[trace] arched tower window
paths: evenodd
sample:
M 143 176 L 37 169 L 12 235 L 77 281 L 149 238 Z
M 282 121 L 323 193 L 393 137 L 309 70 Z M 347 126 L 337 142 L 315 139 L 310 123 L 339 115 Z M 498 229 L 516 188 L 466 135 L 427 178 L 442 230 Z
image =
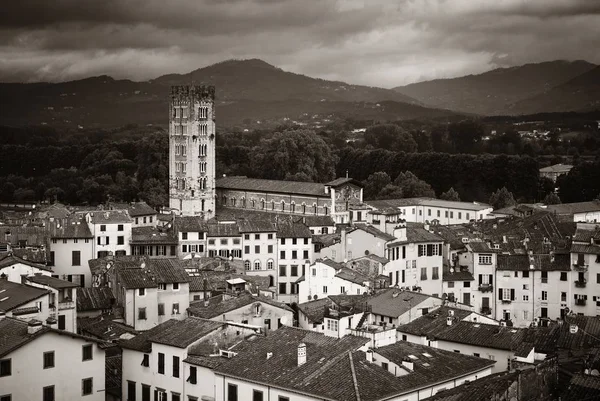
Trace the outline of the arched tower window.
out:
M 251 264 L 250 260 L 245 260 L 244 263 L 245 270 L 250 270 L 251 266 Z
M 285 202 L 283 199 L 281 202 L 281 211 L 285 211 Z

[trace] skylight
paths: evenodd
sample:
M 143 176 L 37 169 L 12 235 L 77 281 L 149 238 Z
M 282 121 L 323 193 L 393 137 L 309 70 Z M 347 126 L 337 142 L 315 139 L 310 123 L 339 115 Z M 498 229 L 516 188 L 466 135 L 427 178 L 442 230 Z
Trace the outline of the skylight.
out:
M 432 358 L 432 355 L 428 353 L 423 353 L 422 355 L 429 358 Z
M 412 355 L 408 355 L 409 358 L 413 360 L 419 359 L 416 357 L 417 356 Z

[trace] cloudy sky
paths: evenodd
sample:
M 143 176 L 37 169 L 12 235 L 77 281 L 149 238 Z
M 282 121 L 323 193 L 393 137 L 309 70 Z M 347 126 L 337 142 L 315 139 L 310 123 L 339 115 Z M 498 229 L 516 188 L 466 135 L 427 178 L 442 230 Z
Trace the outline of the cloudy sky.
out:
M 143 80 L 174 72 L 183 73 L 230 58 L 260 58 L 283 69 L 312 76 L 374 86 L 390 87 L 435 78 L 456 76 L 487 71 L 493 68 L 559 59 L 575 60 L 580 58 L 600 64 L 600 0 L 49 0 L 18 0 L 4 6 L 0 18 L 0 81 L 63 81 L 104 74 L 119 78 Z

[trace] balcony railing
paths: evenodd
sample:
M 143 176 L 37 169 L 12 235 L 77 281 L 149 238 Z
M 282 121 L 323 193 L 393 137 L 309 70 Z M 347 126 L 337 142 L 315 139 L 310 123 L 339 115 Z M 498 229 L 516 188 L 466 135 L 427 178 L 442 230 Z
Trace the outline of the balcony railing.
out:
M 584 271 L 588 269 L 588 264 L 577 262 L 573 264 L 574 269 L 580 271 Z
M 480 284 L 479 287 L 479 291 L 484 292 L 489 292 L 493 291 L 493 285 L 488 283 L 489 284 Z
M 586 286 L 586 280 L 576 280 L 575 282 L 575 286 L 578 288 L 585 288 Z
M 579 306 L 585 306 L 586 304 L 586 300 L 584 299 L 576 299 L 575 304 Z
M 482 307 L 480 311 L 482 313 L 480 314 L 487 315 L 491 315 L 491 308 L 487 307 Z
M 502 304 L 509 304 L 513 301 L 510 300 L 505 299 L 501 300 Z

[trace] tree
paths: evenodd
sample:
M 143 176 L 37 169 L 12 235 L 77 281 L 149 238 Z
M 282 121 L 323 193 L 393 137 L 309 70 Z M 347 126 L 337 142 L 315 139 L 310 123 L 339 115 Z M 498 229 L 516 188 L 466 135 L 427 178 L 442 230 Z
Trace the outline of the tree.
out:
M 397 176 L 393 183 L 401 189 L 404 198 L 423 197 L 435 197 L 435 192 L 430 185 L 426 182 L 420 179 L 410 171 L 405 171 Z
M 494 209 L 500 209 L 511 206 L 516 205 L 516 202 L 512 193 L 505 187 L 504 187 L 492 193 L 492 194 L 489 200 L 489 204 L 493 206 Z
M 551 192 L 544 198 L 543 203 L 547 205 L 553 205 L 562 203 L 560 198 L 556 193 L 552 192 Z
M 447 191 L 442 193 L 439 198 L 444 200 L 453 201 L 460 201 L 460 197 L 458 193 L 458 192 L 455 191 L 453 187 L 452 187 Z
M 408 152 L 408 153 L 417 151 L 417 144 L 410 133 L 407 132 L 400 127 L 394 124 L 381 124 L 367 128 L 364 135 L 364 140 L 366 144 L 371 145 L 376 148 L 391 150 Z
M 370 175 L 364 182 L 363 180 L 364 189 L 363 191 L 365 199 L 379 199 L 378 196 L 383 189 L 388 185 L 391 184 L 391 179 L 387 173 L 379 171 Z
M 458 123 L 450 124 L 448 128 L 448 138 L 454 148 L 455 152 L 462 153 L 471 153 L 475 150 L 475 146 L 480 142 L 484 134 L 483 126 L 479 123 L 472 120 L 466 120 Z

